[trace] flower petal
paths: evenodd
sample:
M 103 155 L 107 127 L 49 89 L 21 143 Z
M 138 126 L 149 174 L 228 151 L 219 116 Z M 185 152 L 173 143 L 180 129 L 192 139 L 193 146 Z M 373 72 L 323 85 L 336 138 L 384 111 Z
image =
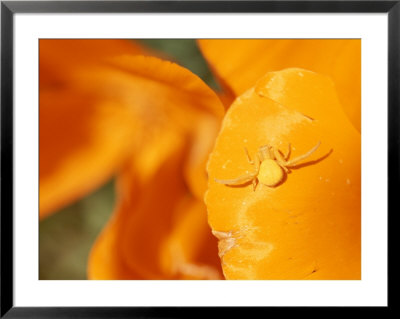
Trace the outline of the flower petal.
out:
M 93 68 L 77 74 L 76 84 L 107 99 L 114 99 L 130 107 L 141 124 L 136 130 L 137 152 L 139 152 L 147 142 L 149 136 L 160 135 L 164 127 L 172 126 L 183 134 L 192 134 L 192 150 L 185 165 L 186 178 L 190 188 L 198 198 L 202 198 L 206 188 L 207 178 L 205 172 L 205 163 L 211 150 L 218 127 L 224 113 L 224 107 L 218 95 L 212 90 L 199 78 L 188 70 L 176 64 L 153 57 L 135 56 L 124 56 L 109 61 L 106 66 Z
M 93 279 L 125 279 L 125 266 L 131 272 L 131 279 L 205 279 L 217 276 L 219 263 L 216 252 L 210 249 L 215 242 L 207 225 L 205 207 L 189 194 L 186 183 L 193 189 L 199 188 L 189 184 L 195 179 L 188 177 L 185 182 L 183 172 L 185 167 L 190 171 L 203 168 L 204 160 L 213 145 L 210 140 L 201 141 L 200 150 L 196 144 L 198 133 L 216 135 L 206 131 L 222 118 L 224 107 L 216 94 L 196 76 L 189 71 L 173 63 L 150 57 L 126 56 L 111 60 L 105 65 L 92 68 L 76 74 L 76 85 L 102 98 L 118 101 L 131 109 L 139 123 L 136 128 L 134 152 L 129 165 L 118 177 L 118 190 L 119 202 L 113 218 L 94 246 L 89 264 L 89 277 Z M 102 250 L 110 248 L 109 242 L 118 247 L 110 257 L 125 265 L 118 268 L 109 262 L 101 262 L 107 256 Z M 196 222 L 188 233 L 188 224 L 192 225 L 192 221 Z M 120 275 L 112 269 L 123 270 Z M 206 176 L 202 176 L 202 182 L 206 181 Z M 103 269 L 110 266 L 111 270 Z
M 205 116 L 199 117 L 192 134 L 191 139 L 191 145 L 190 150 L 185 162 L 184 169 L 184 175 L 191 193 L 203 202 L 204 193 L 207 189 L 208 178 L 206 170 L 206 165 L 209 156 L 214 146 L 215 140 L 219 130 L 221 121 L 212 116 L 206 115 Z
M 135 131 L 134 118 L 131 110 L 113 102 L 104 100 L 100 101 L 91 95 L 79 94 L 75 91 L 59 89 L 48 91 L 41 91 L 39 115 L 40 122 L 39 137 L 40 218 L 44 218 L 53 212 L 80 198 L 108 180 L 116 170 L 131 153 L 133 139 Z
M 129 54 L 144 53 L 143 49 L 131 41 L 119 40 L 43 40 L 39 41 L 40 56 L 40 104 L 39 109 L 40 115 L 40 219 L 78 199 L 102 184 L 113 174 L 124 159 L 130 155 L 135 128 L 133 112 L 117 101 L 110 99 L 101 99 L 96 95 L 76 87 L 73 76 L 78 69 L 85 68 L 89 65 L 95 65 L 104 59 L 120 55 L 122 53 Z
M 112 220 L 98 239 L 92 250 L 88 269 L 90 279 L 214 279 L 219 275 L 218 269 L 219 263 L 215 249 L 215 244 L 206 220 L 206 213 L 204 205 L 192 198 L 186 189 L 181 170 L 187 148 L 187 142 L 185 137 L 172 131 L 167 131 L 152 143 L 147 145 L 147 149 L 140 153 L 122 173 L 119 177 L 118 184 L 119 204 Z M 140 163 L 148 163 L 144 173 Z
M 90 65 L 101 63 L 105 59 L 125 54 L 144 54 L 149 51 L 133 41 L 125 40 L 95 39 L 39 39 L 39 58 L 40 82 L 41 88 L 46 85 L 52 86 L 61 84 L 66 85 L 69 83 L 71 75 L 76 69 Z
M 337 98 L 334 86 L 328 77 L 304 70 L 291 69 L 269 74 L 236 100 L 227 113 L 208 164 L 209 186 L 205 199 L 209 215 L 209 222 L 215 235 L 219 240 L 219 250 L 225 277 L 230 279 L 361 279 L 361 238 L 360 234 L 361 200 L 360 164 L 361 152 L 360 135 L 345 115 Z M 322 142 L 318 149 L 298 165 L 289 169 L 282 182 L 274 187 L 269 187 L 259 183 L 254 191 L 251 183 L 234 186 L 223 185 L 214 180 L 232 179 L 255 170 L 247 159 L 244 147 L 248 149 L 252 157 L 262 145 L 270 145 L 281 151 L 284 158 L 289 153 L 289 160 L 305 154 L 316 145 L 318 141 Z
M 204 203 L 189 196 L 182 199 L 173 217 L 174 221 L 173 223 L 174 227 L 163 243 L 161 251 L 161 264 L 165 271 L 176 278 L 185 279 L 208 279 L 214 280 L 223 278 L 217 251 L 217 240 L 211 233 L 207 220 L 207 211 Z
M 114 59 L 110 59 L 106 65 L 83 70 L 76 74 L 75 82 L 84 88 L 97 92 L 100 96 L 111 97 L 121 100 L 137 109 L 146 121 L 155 110 L 164 112 L 180 125 L 187 127 L 191 126 L 186 117 L 197 112 L 204 112 L 222 119 L 224 108 L 216 93 L 207 86 L 199 77 L 175 63 L 148 56 L 140 56 L 124 55 Z
M 242 94 L 267 72 L 276 71 L 293 67 L 307 69 L 319 73 L 331 76 L 335 83 L 339 98 L 347 114 L 356 128 L 360 131 L 361 125 L 361 40 L 313 39 L 289 40 L 280 39 L 268 40 L 211 40 L 198 40 L 201 50 L 215 72 L 223 79 L 224 83 L 238 96 Z

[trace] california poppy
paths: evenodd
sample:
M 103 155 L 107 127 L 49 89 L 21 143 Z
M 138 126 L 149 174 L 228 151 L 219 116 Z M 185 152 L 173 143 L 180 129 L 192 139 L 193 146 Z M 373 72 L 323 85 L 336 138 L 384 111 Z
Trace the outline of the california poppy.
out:
M 208 165 L 209 179 L 209 189 L 206 196 L 210 224 L 220 241 L 220 253 L 226 279 L 360 279 L 361 274 L 360 193 L 360 136 L 340 107 L 332 81 L 328 78 L 302 69 L 289 69 L 266 75 L 256 83 L 255 87 L 244 93 L 231 107 L 227 113 Z M 231 183 L 228 179 L 242 174 L 247 178 Z M 255 154 L 250 161 L 245 155 L 244 147 Z M 261 176 L 270 173 L 276 166 L 279 176 Z M 260 147 L 266 147 L 264 157 L 259 153 Z M 263 168 L 269 160 L 274 166 Z M 261 161 L 260 166 L 250 162 Z
M 154 57 L 155 53 L 127 41 L 112 42 L 73 40 L 41 40 L 40 117 L 40 171 L 41 215 L 45 216 L 97 187 L 113 174 L 117 173 L 117 202 L 113 215 L 94 245 L 89 258 L 88 277 L 94 279 L 358 279 L 360 275 L 360 152 L 358 86 L 348 78 L 359 79 L 358 64 L 351 68 L 345 67 L 350 60 L 359 61 L 358 42 L 327 40 L 258 40 L 200 40 L 200 46 L 225 91 L 217 94 L 191 72 L 174 63 Z M 288 169 L 281 166 L 282 176 L 273 187 L 252 183 L 261 179 L 262 168 L 254 166 L 255 154 L 263 144 L 274 148 L 283 162 L 305 154 L 319 141 L 321 145 L 299 165 Z M 220 182 L 255 173 L 252 169 L 258 170 L 248 184 L 228 185 Z M 88 48 L 80 53 L 60 64 L 60 59 L 68 49 L 76 45 Z M 317 58 L 328 52 L 331 67 Z M 259 48 L 270 48 L 264 58 L 258 56 Z M 75 131 L 68 137 L 63 133 L 74 127 Z M 288 48 L 295 48 L 293 56 L 287 56 Z M 96 54 L 103 45 L 107 47 L 101 55 Z M 57 147 L 61 139 L 66 147 Z M 314 59 L 307 57 L 307 53 L 314 53 Z M 220 59 L 224 51 L 227 60 Z M 203 197 L 207 189 L 206 206 Z

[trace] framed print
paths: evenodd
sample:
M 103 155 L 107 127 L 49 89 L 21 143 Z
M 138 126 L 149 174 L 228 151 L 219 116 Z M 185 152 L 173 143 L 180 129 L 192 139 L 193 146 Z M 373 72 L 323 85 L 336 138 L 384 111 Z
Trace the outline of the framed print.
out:
M 1 1 L 1 316 L 6 318 L 55 317 L 95 318 L 100 317 L 186 317 L 194 315 L 269 312 L 305 308 L 377 307 L 389 309 L 388 234 L 389 212 L 395 210 L 399 181 L 399 1 Z

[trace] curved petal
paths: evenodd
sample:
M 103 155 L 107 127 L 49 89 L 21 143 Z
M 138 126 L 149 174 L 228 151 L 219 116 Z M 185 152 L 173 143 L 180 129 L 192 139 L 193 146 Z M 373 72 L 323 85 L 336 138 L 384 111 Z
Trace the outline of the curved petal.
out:
M 132 54 L 143 53 L 143 49 L 131 41 L 117 40 L 46 40 L 41 39 L 39 43 L 40 55 L 40 96 L 39 100 L 40 134 L 40 144 L 39 148 L 40 162 L 40 219 L 87 194 L 106 181 L 111 176 L 126 157 L 130 155 L 135 128 L 135 123 L 132 111 L 113 99 L 103 99 L 96 95 L 76 87 L 73 77 L 76 71 L 89 65 L 96 65 L 104 59 L 128 53 Z
M 155 138 L 131 163 L 119 176 L 118 183 L 119 204 L 113 218 L 98 239 L 92 250 L 88 269 L 89 279 L 215 279 L 221 274 L 218 270 L 219 262 L 215 248 L 215 242 L 207 225 L 205 208 L 203 204 L 193 199 L 186 189 L 181 170 L 187 147 L 186 137 L 173 131 L 166 130 L 159 138 Z
M 340 101 L 354 126 L 360 131 L 361 125 L 361 40 L 346 39 L 342 40 L 332 39 L 308 39 L 294 40 L 275 39 L 271 40 L 198 40 L 201 50 L 215 72 L 222 78 L 224 83 L 238 96 L 242 94 L 267 72 L 276 71 L 293 67 L 307 69 L 319 73 L 331 76 L 335 83 Z
M 222 104 L 216 94 L 196 76 L 189 71 L 175 64 L 155 58 L 133 55 L 141 50 L 134 46 L 133 42 L 112 40 L 40 40 L 40 62 L 41 68 L 40 89 L 40 118 L 42 123 L 40 155 L 41 161 L 41 213 L 42 217 L 78 198 L 91 190 L 118 168 L 121 158 L 126 158 L 127 153 L 136 152 L 146 143 L 149 135 L 156 135 L 160 133 L 160 127 L 167 125 L 176 125 L 181 132 L 192 130 L 192 124 L 204 113 L 217 114 L 220 119 L 224 111 Z M 103 111 L 97 110 L 98 105 L 114 105 L 116 115 L 111 116 L 109 121 L 119 126 L 114 131 L 107 131 L 107 125 L 104 125 L 105 130 L 101 132 L 103 125 L 99 116 Z M 94 173 L 86 174 L 85 170 L 79 172 L 79 167 L 87 167 L 94 162 L 93 168 L 98 170 L 96 178 L 91 178 Z M 120 136 L 120 130 L 130 130 L 135 136 L 127 138 L 113 139 L 113 135 Z M 114 156 L 118 161 L 106 162 L 114 157 L 106 145 L 114 147 L 119 154 Z M 58 163 L 67 163 L 70 169 L 57 171 Z M 61 152 L 57 151 L 61 148 L 60 140 L 67 145 Z M 98 143 L 94 145 L 90 144 L 96 134 Z M 97 127 L 99 132 L 90 131 L 93 126 Z M 118 119 L 118 113 L 122 113 L 123 120 Z M 104 139 L 104 150 L 99 138 Z M 100 121 L 99 125 L 93 124 L 96 119 Z M 77 165 L 77 169 L 73 170 L 72 165 Z M 119 141 L 123 142 L 118 148 Z M 122 52 L 128 55 L 121 56 Z
M 214 280 L 223 278 L 217 251 L 217 240 L 211 233 L 207 220 L 207 213 L 205 205 L 202 201 L 187 196 L 181 200 L 180 204 L 173 217 L 175 221 L 173 229 L 162 245 L 161 254 L 161 264 L 166 271 L 172 275 L 182 279 L 205 279 Z
M 361 273 L 361 184 L 360 180 L 361 158 L 360 134 L 351 124 L 340 106 L 333 84 L 328 77 L 304 70 L 292 69 L 269 74 L 236 100 L 227 113 L 208 164 L 209 186 L 205 198 L 209 216 L 209 222 L 215 235 L 219 240 L 219 250 L 225 277 L 231 279 L 360 279 Z M 278 185 L 271 187 L 258 183 L 254 191 L 251 183 L 233 186 L 218 183 L 214 179 L 232 179 L 256 169 L 249 162 L 244 151 L 245 146 L 252 157 L 262 145 L 269 145 L 282 152 L 280 157 L 292 159 L 307 153 L 318 141 L 322 142 L 319 148 L 296 166 L 289 168 L 283 179 Z
M 137 42 L 126 40 L 96 39 L 39 39 L 39 60 L 40 84 L 41 88 L 48 86 L 52 87 L 69 84 L 71 74 L 78 68 L 85 67 L 89 65 L 101 63 L 105 59 L 123 54 L 144 54 L 149 51 L 136 43 Z
M 107 99 L 114 99 L 120 101 L 131 108 L 141 123 L 141 127 L 136 130 L 137 152 L 148 142 L 149 136 L 162 134 L 162 127 L 172 126 L 183 134 L 189 133 L 193 137 L 191 151 L 185 164 L 185 176 L 189 187 L 198 198 L 203 198 L 207 180 L 205 172 L 205 164 L 212 147 L 217 130 L 224 113 L 224 107 L 218 95 L 212 90 L 199 78 L 188 70 L 176 64 L 153 57 L 135 56 L 124 56 L 109 61 L 107 65 L 77 73 L 76 84 Z
M 140 123 L 136 130 L 134 152 L 130 163 L 118 177 L 118 189 L 119 203 L 113 217 L 93 248 L 89 264 L 88 272 L 91 279 L 121 279 L 126 278 L 125 268 L 130 274 L 130 279 L 208 279 L 220 276 L 216 247 L 206 220 L 206 211 L 204 205 L 193 198 L 188 191 L 187 184 L 190 178 L 185 181 L 183 173 L 186 162 L 189 158 L 189 166 L 198 166 L 198 158 L 204 159 L 204 146 L 197 153 L 193 138 L 199 131 L 203 132 L 211 126 L 200 125 L 206 118 L 216 122 L 215 118 L 221 118 L 224 111 L 223 106 L 217 95 L 196 76 L 187 70 L 175 64 L 155 58 L 132 56 L 123 56 L 109 61 L 107 65 L 77 73 L 75 84 L 106 99 L 119 101 L 131 109 Z M 107 254 L 104 250 L 110 248 L 110 241 L 115 249 L 110 257 L 114 259 L 113 263 L 103 261 Z M 207 141 L 205 150 L 211 149 L 212 144 Z
M 125 159 L 130 156 L 132 148 L 132 142 L 135 135 L 135 119 L 131 110 L 112 101 L 102 100 L 87 94 L 79 94 L 75 91 L 61 89 L 48 91 L 41 90 L 39 116 L 40 121 L 39 132 L 39 139 L 40 219 L 85 195 L 108 180 Z
M 184 127 L 191 127 L 191 116 L 203 113 L 212 114 L 221 120 L 224 114 L 224 108 L 217 94 L 212 90 L 196 75 L 175 63 L 148 56 L 140 56 L 124 55 L 114 59 L 109 59 L 107 64 L 86 69 L 76 73 L 75 81 L 76 85 L 95 92 L 101 96 L 114 98 L 123 101 L 140 112 L 144 120 L 150 119 L 154 109 L 165 113 L 174 123 Z
M 122 280 L 145 279 L 128 266 L 123 257 L 120 251 L 120 232 L 124 227 L 125 221 L 129 216 L 129 210 L 124 207 L 124 203 L 121 203 L 119 207 L 117 207 L 111 219 L 101 233 L 92 247 L 88 261 L 87 274 L 87 278 L 93 280 Z
M 129 254 L 125 257 L 124 248 L 125 234 L 132 230 L 128 226 L 138 213 L 135 212 L 140 204 L 141 196 L 147 192 L 152 192 L 153 197 L 157 195 L 152 190 L 152 185 L 158 185 L 158 180 L 160 177 L 156 172 L 165 173 L 171 172 L 171 165 L 181 160 L 183 149 L 185 145 L 185 136 L 178 134 L 173 130 L 164 129 L 163 133 L 158 137 L 154 137 L 144 144 L 141 152 L 132 157 L 129 162 L 119 174 L 117 180 L 117 188 L 118 202 L 111 219 L 101 233 L 92 249 L 89 260 L 88 267 L 88 279 L 146 279 L 145 274 L 131 266 L 129 262 Z M 156 214 L 161 212 L 159 210 L 154 212 L 150 209 L 144 212 L 150 214 L 147 216 L 151 223 Z M 179 179 L 179 186 L 170 188 L 174 193 L 182 191 L 182 183 Z M 159 201 L 153 201 L 157 209 Z M 153 233 L 149 228 L 148 233 Z M 174 177 L 172 181 L 178 181 Z M 162 204 L 158 208 L 162 210 Z M 141 265 L 145 268 L 145 263 Z M 163 193 L 169 194 L 169 191 Z
M 190 150 L 185 161 L 185 164 L 183 169 L 184 175 L 191 193 L 196 196 L 199 200 L 203 201 L 204 194 L 207 189 L 208 178 L 206 170 L 206 164 L 215 142 L 220 126 L 221 121 L 209 115 L 204 115 L 206 116 L 199 117 L 197 122 L 191 135 L 191 145 Z

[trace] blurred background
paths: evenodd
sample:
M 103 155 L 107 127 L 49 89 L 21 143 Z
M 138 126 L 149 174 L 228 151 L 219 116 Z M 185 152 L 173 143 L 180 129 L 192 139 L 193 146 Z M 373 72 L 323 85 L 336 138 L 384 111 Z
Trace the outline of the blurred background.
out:
M 114 187 L 114 180 L 110 181 L 83 199 L 42 220 L 39 224 L 39 280 L 86 280 L 86 269 L 89 252 L 96 238 L 112 214 L 115 200 Z M 148 40 L 138 40 L 141 44 L 161 53 L 162 58 L 176 62 L 195 73 L 213 89 L 218 90 L 218 86 L 198 48 L 195 40 L 187 39 L 150 39 Z

